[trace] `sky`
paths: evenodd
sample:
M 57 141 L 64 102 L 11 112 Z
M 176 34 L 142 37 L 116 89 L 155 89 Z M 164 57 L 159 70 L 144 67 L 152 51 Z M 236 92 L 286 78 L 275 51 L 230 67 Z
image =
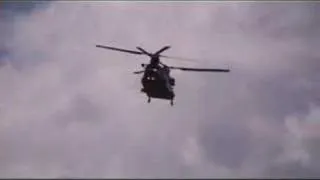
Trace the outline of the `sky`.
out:
M 79 177 L 84 178 L 214 178 L 225 177 L 248 178 L 275 177 L 320 177 L 320 159 L 320 94 L 320 54 L 318 49 L 320 40 L 320 5 L 315 2 L 122 2 L 83 2 L 53 1 L 40 4 L 30 2 L 19 4 L 6 4 L 0 8 L 0 177 L 65 178 Z M 130 49 L 140 46 L 153 53 L 168 44 L 172 48 L 162 54 L 198 59 L 193 62 L 186 62 L 162 59 L 166 64 L 193 67 L 231 68 L 231 73 L 205 73 L 172 71 L 172 75 L 176 78 L 176 93 L 175 106 L 171 107 L 167 101 L 153 99 L 149 105 L 146 96 L 140 92 L 140 77 L 131 73 L 141 68 L 139 64 L 149 62 L 147 57 L 119 53 L 96 48 L 96 43 Z

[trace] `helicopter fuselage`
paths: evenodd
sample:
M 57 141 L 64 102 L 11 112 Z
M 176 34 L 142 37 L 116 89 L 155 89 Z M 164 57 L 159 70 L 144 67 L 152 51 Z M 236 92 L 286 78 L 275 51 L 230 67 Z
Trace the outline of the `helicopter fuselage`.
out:
M 171 105 L 173 105 L 173 100 L 175 96 L 174 90 L 173 88 L 175 84 L 175 79 L 169 75 L 170 72 L 168 68 L 164 67 L 160 67 L 156 68 L 150 67 L 150 63 L 146 68 L 145 72 L 141 81 L 143 87 L 141 91 L 146 94 L 148 98 L 148 102 L 150 102 L 152 97 L 153 98 L 169 100 L 171 101 Z

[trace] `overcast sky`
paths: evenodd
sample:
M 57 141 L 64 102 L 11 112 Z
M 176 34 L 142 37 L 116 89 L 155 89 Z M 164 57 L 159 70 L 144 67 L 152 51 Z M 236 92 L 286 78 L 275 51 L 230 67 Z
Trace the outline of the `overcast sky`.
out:
M 320 172 L 320 94 L 320 51 L 320 4 L 308 2 L 259 3 L 249 2 L 198 2 L 72 2 L 60 1 L 41 4 L 26 3 L 20 4 L 6 4 L 0 10 L 0 177 L 100 177 L 158 177 L 320 177 Z M 140 46 L 153 53 L 167 44 L 173 47 L 163 54 L 200 59 L 193 62 L 182 62 L 171 60 L 163 60 L 166 64 L 193 67 L 212 67 L 231 68 L 231 73 L 216 74 L 189 72 L 171 72 L 177 81 L 175 106 L 171 107 L 168 101 L 154 100 L 148 105 L 146 96 L 140 93 L 140 77 L 131 73 L 140 69 L 140 63 L 147 62 L 149 58 L 95 48 L 96 43 L 131 49 Z

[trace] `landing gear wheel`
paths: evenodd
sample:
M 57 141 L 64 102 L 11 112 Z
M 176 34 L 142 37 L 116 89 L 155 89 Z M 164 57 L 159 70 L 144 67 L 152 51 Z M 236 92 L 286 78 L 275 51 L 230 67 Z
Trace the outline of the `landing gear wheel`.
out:
M 149 97 L 148 96 L 148 101 L 146 102 L 150 103 L 151 102 L 151 98 Z
M 173 100 L 173 98 L 170 102 L 170 105 L 173 106 L 174 105 Z

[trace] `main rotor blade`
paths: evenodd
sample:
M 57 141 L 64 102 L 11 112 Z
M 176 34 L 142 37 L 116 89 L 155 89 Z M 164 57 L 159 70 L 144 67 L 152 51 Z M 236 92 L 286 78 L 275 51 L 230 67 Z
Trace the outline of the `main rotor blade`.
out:
M 155 53 L 155 55 L 158 55 L 164 51 L 170 48 L 170 46 L 166 46 L 164 47 Z
M 135 47 L 143 53 L 141 54 L 145 54 L 151 56 L 153 55 L 142 48 L 140 47 Z
M 169 66 L 170 69 L 176 69 L 186 71 L 190 71 L 205 72 L 230 72 L 230 70 L 228 69 L 215 69 L 199 68 L 193 68 L 177 67 Z
M 142 52 L 129 50 L 118 48 L 112 47 L 101 45 L 96 45 L 96 47 L 101 48 L 112 50 L 123 52 L 134 54 L 140 55 L 144 54 Z
M 193 62 L 198 61 L 195 59 L 186 58 L 180 57 L 169 56 L 163 55 L 159 55 L 159 57 L 170 59 L 182 61 L 186 61 Z
M 140 74 L 144 72 L 144 70 L 140 70 L 142 71 L 138 71 L 132 72 L 135 74 Z

